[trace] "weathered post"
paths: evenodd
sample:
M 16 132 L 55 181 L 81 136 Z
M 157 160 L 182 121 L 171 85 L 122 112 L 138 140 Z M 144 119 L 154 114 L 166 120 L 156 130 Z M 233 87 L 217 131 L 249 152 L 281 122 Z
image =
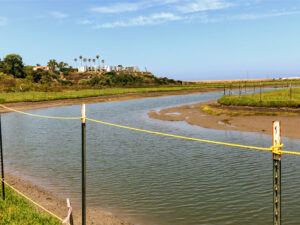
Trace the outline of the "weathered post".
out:
M 66 199 L 68 211 L 66 218 L 62 221 L 62 224 L 73 225 L 74 225 L 73 215 L 73 211 L 69 198 Z
M 262 84 L 260 82 L 260 103 L 262 100 Z
M 289 89 L 289 97 L 291 101 L 292 99 L 292 84 L 290 82 Z
M 1 114 L 0 112 L 0 148 L 1 164 L 1 177 L 2 193 L 2 199 L 5 200 L 5 185 L 4 180 L 5 182 L 4 173 L 4 168 L 3 151 L 3 147 L 2 130 L 2 126 L 1 119 L 2 121 Z
M 272 149 L 273 155 L 273 224 L 276 225 L 281 225 L 281 153 L 281 147 L 282 149 L 281 139 L 280 122 L 278 121 L 274 121 L 273 124 L 273 151 Z
M 86 115 L 85 104 L 82 105 L 81 114 L 81 119 L 82 137 L 82 225 L 86 225 Z
M 226 93 L 226 88 L 224 83 L 224 92 L 223 94 L 225 97 Z
M 69 198 L 67 200 L 67 206 L 69 210 L 70 214 L 69 215 L 69 221 L 70 225 L 74 225 L 73 216 L 73 214 L 71 204 Z

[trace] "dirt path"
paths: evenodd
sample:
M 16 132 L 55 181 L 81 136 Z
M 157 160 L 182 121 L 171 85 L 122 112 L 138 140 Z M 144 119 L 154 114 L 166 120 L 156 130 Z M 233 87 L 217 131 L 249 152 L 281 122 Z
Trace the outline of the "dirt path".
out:
M 225 113 L 219 115 L 209 114 L 202 110 L 203 105 L 208 104 L 206 103 L 199 104 L 187 105 L 176 107 L 164 109 L 158 112 L 154 111 L 149 112 L 148 114 L 151 118 L 168 121 L 185 121 L 190 124 L 200 126 L 206 128 L 221 130 L 233 130 L 253 132 L 259 132 L 272 135 L 272 121 L 278 120 L 281 121 L 282 127 L 282 135 L 286 137 L 294 138 L 299 139 L 300 137 L 299 127 L 300 123 L 300 113 L 298 109 L 290 114 L 294 115 L 285 115 L 288 114 L 284 112 L 277 115 L 271 115 L 281 111 L 277 109 L 259 109 L 260 112 L 253 112 L 254 109 L 249 108 L 245 109 L 250 113 L 240 113 L 242 115 L 234 114 L 230 113 L 230 109 L 233 112 L 240 112 L 237 110 L 242 110 L 237 107 L 233 108 L 227 108 L 229 113 Z M 261 115 L 264 113 L 261 111 L 268 111 L 269 115 Z M 212 111 L 217 110 L 213 108 Z

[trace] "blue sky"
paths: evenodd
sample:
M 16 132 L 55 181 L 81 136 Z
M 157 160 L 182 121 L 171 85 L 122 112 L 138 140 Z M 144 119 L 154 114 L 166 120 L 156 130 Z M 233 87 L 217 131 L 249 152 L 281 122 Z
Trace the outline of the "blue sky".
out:
M 81 0 L 0 0 L 0 58 L 9 53 L 17 53 L 22 55 L 26 64 L 44 64 L 51 58 L 74 64 L 73 59 L 78 56 L 93 57 L 98 53 L 109 64 L 137 65 L 142 69 L 146 68 L 160 76 L 166 76 L 178 79 L 189 80 L 233 79 L 267 77 L 294 76 L 300 75 L 300 1 L 296 0 L 174 0 L 109 1 Z

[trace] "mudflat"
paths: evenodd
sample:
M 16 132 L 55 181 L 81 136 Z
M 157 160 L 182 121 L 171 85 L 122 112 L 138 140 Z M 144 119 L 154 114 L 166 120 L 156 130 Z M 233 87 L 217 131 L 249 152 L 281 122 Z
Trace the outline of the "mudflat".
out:
M 150 111 L 148 114 L 151 118 L 168 121 L 185 121 L 190 124 L 200 126 L 205 128 L 221 130 L 232 130 L 263 133 L 271 135 L 272 133 L 272 122 L 276 120 L 281 121 L 282 131 L 282 135 L 286 137 L 298 139 L 300 138 L 299 126 L 300 124 L 300 109 L 257 108 L 255 107 L 231 107 L 221 106 L 214 102 L 207 103 L 202 103 L 175 107 L 159 110 L 161 111 Z M 206 109 L 208 105 L 209 110 Z

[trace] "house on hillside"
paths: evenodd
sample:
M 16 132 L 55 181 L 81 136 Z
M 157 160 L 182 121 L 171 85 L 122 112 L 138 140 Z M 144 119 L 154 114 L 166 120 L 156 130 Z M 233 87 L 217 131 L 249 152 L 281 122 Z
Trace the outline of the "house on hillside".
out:
M 43 66 L 37 65 L 39 66 L 34 66 L 33 69 L 33 71 L 41 70 L 48 71 L 51 69 L 47 66 Z

